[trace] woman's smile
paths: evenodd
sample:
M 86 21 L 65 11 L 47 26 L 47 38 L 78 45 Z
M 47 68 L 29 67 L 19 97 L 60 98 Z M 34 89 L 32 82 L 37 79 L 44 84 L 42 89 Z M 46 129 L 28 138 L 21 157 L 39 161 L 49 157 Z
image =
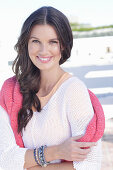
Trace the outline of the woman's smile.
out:
M 52 58 L 52 56 L 48 57 L 41 57 L 37 56 L 38 60 L 43 63 L 48 63 Z

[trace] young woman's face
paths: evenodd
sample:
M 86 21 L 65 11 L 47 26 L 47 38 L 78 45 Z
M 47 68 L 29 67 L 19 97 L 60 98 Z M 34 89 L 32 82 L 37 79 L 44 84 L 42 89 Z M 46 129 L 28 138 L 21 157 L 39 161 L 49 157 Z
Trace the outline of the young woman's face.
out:
M 30 36 L 28 43 L 28 50 L 29 56 L 34 65 L 41 70 L 45 70 L 54 68 L 55 67 L 60 67 L 59 65 L 59 61 L 61 57 L 60 44 L 56 33 L 52 26 L 45 24 L 47 25 L 35 25 L 32 30 Z

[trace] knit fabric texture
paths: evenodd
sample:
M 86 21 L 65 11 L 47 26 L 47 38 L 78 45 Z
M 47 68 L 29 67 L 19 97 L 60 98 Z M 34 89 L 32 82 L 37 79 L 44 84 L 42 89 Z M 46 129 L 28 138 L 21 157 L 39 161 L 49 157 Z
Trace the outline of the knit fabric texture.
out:
M 11 124 L 11 126 L 13 130 L 17 145 L 21 146 L 19 147 L 24 147 L 23 141 L 20 132 L 19 135 L 17 131 L 18 127 L 17 121 L 18 113 L 19 111 L 22 106 L 22 99 L 23 101 L 22 95 L 20 92 L 20 88 L 15 76 L 13 76 L 5 81 L 0 92 L 0 105 L 5 109 L 9 116 Z M 89 123 L 88 125 L 84 136 L 78 140 L 76 141 L 83 142 L 97 142 L 103 135 L 105 127 L 105 118 L 103 110 L 101 105 L 97 97 L 89 90 L 88 90 L 92 104 L 94 111 L 94 115 L 92 119 Z

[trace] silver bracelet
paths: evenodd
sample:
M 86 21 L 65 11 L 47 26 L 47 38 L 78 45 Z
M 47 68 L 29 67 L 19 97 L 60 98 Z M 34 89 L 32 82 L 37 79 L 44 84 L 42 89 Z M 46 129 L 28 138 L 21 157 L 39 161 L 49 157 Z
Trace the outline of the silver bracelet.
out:
M 49 163 L 50 165 L 50 162 L 46 162 L 44 154 L 44 149 L 48 146 L 45 145 L 38 148 L 38 156 L 40 163 L 41 166 L 44 167 L 46 167 Z

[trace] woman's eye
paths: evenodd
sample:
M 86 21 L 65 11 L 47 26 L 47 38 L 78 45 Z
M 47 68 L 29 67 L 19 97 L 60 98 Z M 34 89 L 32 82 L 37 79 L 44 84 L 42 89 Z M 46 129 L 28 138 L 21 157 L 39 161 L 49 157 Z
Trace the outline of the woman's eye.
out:
M 53 44 L 57 44 L 59 42 L 55 41 L 51 41 L 50 43 Z
M 39 43 L 39 41 L 38 40 L 34 40 L 31 42 L 35 43 Z

